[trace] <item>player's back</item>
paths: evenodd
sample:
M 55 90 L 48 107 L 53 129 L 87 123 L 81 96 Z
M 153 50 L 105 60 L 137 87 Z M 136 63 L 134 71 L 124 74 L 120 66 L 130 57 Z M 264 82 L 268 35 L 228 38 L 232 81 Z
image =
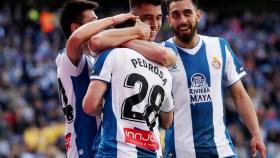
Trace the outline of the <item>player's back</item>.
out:
M 60 98 L 62 103 L 62 109 L 65 116 L 65 138 L 67 157 L 92 157 L 93 155 L 92 147 L 97 131 L 98 122 L 96 122 L 96 117 L 90 116 L 85 113 L 82 108 L 82 100 L 87 90 L 89 83 L 89 71 L 92 67 L 93 62 L 88 56 L 84 55 L 82 56 L 78 66 L 74 66 L 71 62 L 64 49 L 58 55 L 56 59 L 57 71 L 57 75 Z
M 104 80 L 109 83 L 105 98 L 105 103 L 103 107 L 103 119 L 101 139 L 97 156 L 120 157 L 157 157 L 161 156 L 161 150 L 158 127 L 158 115 L 161 107 L 171 111 L 173 106 L 170 99 L 171 93 L 171 76 L 167 68 L 150 61 L 146 59 L 141 55 L 133 50 L 126 48 L 117 48 L 103 53 L 96 62 L 92 79 L 99 79 Z M 168 108 L 171 103 L 172 105 L 169 110 Z

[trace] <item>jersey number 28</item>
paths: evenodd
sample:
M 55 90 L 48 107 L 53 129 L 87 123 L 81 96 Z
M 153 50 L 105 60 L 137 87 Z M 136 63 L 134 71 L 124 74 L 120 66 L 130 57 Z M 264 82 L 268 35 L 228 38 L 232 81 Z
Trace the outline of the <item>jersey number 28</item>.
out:
M 163 88 L 159 85 L 154 85 L 149 89 L 148 90 L 149 87 L 148 82 L 145 77 L 141 75 L 136 73 L 132 73 L 126 77 L 126 79 L 124 83 L 124 87 L 130 88 L 134 88 L 136 82 L 140 84 L 140 88 L 139 93 L 136 94 L 129 97 L 125 99 L 122 105 L 122 111 L 121 118 L 133 121 L 140 122 L 146 122 L 150 130 L 153 131 L 153 127 L 155 126 L 157 117 L 158 117 L 160 108 L 161 107 L 164 100 L 165 93 Z M 148 92 L 149 92 L 148 100 L 148 104 L 146 105 L 143 113 L 133 111 L 132 108 L 136 105 L 142 102 L 145 98 Z

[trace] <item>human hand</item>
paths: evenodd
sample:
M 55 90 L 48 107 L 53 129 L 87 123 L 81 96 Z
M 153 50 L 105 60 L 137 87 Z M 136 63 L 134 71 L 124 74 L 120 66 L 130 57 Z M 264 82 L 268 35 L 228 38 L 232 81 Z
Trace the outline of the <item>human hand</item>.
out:
M 148 40 L 150 38 L 151 28 L 150 30 L 150 25 L 147 24 L 143 22 L 139 19 L 136 19 L 135 26 L 133 27 L 137 27 L 135 28 L 139 29 L 140 38 L 138 39 L 144 40 Z
M 124 14 L 119 14 L 112 17 L 113 25 L 116 25 L 124 22 L 129 19 L 136 19 L 139 17 L 137 16 L 136 16 L 131 13 L 122 13 Z
M 255 157 L 256 157 L 257 153 L 257 149 L 260 152 L 261 158 L 266 158 L 266 148 L 262 139 L 260 136 L 256 137 L 257 136 L 253 136 L 253 138 L 251 140 L 250 145 L 251 143 L 251 148 L 252 156 Z

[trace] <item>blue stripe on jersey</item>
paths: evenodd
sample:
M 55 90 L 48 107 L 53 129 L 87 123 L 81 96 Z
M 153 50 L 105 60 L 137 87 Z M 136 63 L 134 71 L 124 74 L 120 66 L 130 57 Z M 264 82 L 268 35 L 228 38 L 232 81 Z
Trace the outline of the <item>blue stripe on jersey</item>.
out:
M 229 144 L 233 152 L 234 152 L 234 146 L 230 137 L 230 134 L 227 128 L 225 130 L 225 134 L 227 139 L 229 142 Z M 225 120 L 224 118 L 224 122 L 225 124 Z
M 234 61 L 234 63 L 236 67 L 236 72 L 240 73 L 239 74 L 244 71 L 244 69 L 237 58 L 233 51 L 226 40 L 224 39 L 220 39 L 220 44 L 223 45 L 221 46 L 225 48 L 226 45 Z
M 96 157 L 117 157 L 117 143 L 116 139 L 117 133 L 117 121 L 114 113 L 112 107 L 112 89 L 111 84 L 108 84 L 108 88 L 105 94 L 105 103 L 102 111 L 103 113 L 103 118 L 101 136 L 101 140 L 98 151 Z
M 170 48 L 177 54 L 178 54 L 178 50 L 175 44 L 172 43 L 168 41 L 165 41 L 164 43 L 165 47 Z
M 223 76 L 225 71 L 226 57 L 226 47 L 225 49 L 226 44 L 225 43 L 226 41 L 222 39 L 218 40 L 220 41 L 220 45 L 222 53 L 222 58 L 223 62 L 222 71 Z M 226 137 L 229 142 L 229 144 L 232 150 L 234 151 L 234 147 L 230 137 L 230 135 L 227 128 L 225 128 L 225 132 Z M 225 98 L 224 97 L 224 89 L 223 84 L 221 87 L 222 87 L 222 98 Z M 224 114 L 224 119 L 223 117 L 225 127 L 226 127 L 226 117 Z M 223 103 L 224 101 L 224 99 L 223 99 Z M 222 80 L 223 82 L 223 79 Z
M 165 153 L 164 157 L 166 158 L 170 158 L 174 157 L 176 158 L 175 145 L 174 139 L 175 141 L 174 132 L 174 117 L 170 128 L 166 130 L 165 137 L 165 141 L 164 139 L 165 145 Z
M 113 49 L 109 49 L 105 51 L 100 54 L 93 68 L 94 72 L 93 70 L 93 75 L 96 76 L 98 76 L 100 73 L 104 64 L 105 60 L 109 54 Z
M 192 120 L 193 135 L 195 148 L 196 157 L 203 157 L 206 155 L 210 157 L 218 157 L 218 155 L 214 139 L 213 111 L 213 107 L 212 102 L 197 102 L 199 103 L 190 104 L 191 108 Z M 207 87 L 211 87 L 211 79 L 208 61 L 207 59 L 205 43 L 203 42 L 201 47 L 199 51 L 195 55 L 191 55 L 182 51 L 180 48 L 178 48 L 180 56 L 184 66 L 186 72 L 188 83 L 188 87 L 191 88 L 193 83 L 198 81 L 195 79 L 200 79 L 196 88 L 200 88 L 199 83 L 205 86 L 207 82 Z M 200 91 L 193 96 L 195 97 L 199 97 Z M 194 77 L 197 76 L 197 78 Z M 212 52 L 207 52 L 210 53 Z
M 92 148 L 94 139 L 97 132 L 97 128 L 96 121 L 95 117 L 88 115 L 83 111 L 82 106 L 82 101 L 84 96 L 86 92 L 90 81 L 88 72 L 89 74 L 88 64 L 86 60 L 82 73 L 78 76 L 77 77 L 71 76 L 71 78 L 76 99 L 76 117 L 74 123 L 74 129 L 76 133 L 76 140 L 75 140 L 78 152 L 78 153 L 82 151 L 83 149 L 83 154 L 78 157 L 82 158 L 85 158 L 92 157 Z

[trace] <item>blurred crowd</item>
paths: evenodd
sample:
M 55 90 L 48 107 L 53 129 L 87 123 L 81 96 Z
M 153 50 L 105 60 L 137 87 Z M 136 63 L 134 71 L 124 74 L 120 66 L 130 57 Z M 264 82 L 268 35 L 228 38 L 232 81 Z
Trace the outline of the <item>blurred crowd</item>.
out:
M 44 8 L 38 10 L 20 5 L 13 5 L 9 3 L 4 3 L 0 5 L 0 158 L 13 157 L 33 158 L 34 157 L 65 157 L 64 152 L 64 118 L 57 92 L 57 87 L 55 58 L 57 54 L 64 46 L 65 40 L 58 26 L 57 17 L 57 10 L 51 10 Z M 235 14 L 224 15 L 214 11 L 203 12 L 203 18 L 199 25 L 200 33 L 212 36 L 219 36 L 227 39 L 233 49 L 244 66 L 247 74 L 243 79 L 246 88 L 253 101 L 259 120 L 260 125 L 265 142 L 267 146 L 268 158 L 280 158 L 280 84 L 276 82 L 280 80 L 280 14 L 275 12 L 257 12 L 245 11 Z M 226 95 L 225 104 L 226 121 L 238 154 L 240 158 L 250 158 L 250 135 L 247 129 L 242 125 L 242 121 L 237 114 L 231 98 Z M 169 27 L 168 24 L 164 23 L 161 31 L 156 41 L 162 41 L 167 39 L 172 36 L 172 32 Z

